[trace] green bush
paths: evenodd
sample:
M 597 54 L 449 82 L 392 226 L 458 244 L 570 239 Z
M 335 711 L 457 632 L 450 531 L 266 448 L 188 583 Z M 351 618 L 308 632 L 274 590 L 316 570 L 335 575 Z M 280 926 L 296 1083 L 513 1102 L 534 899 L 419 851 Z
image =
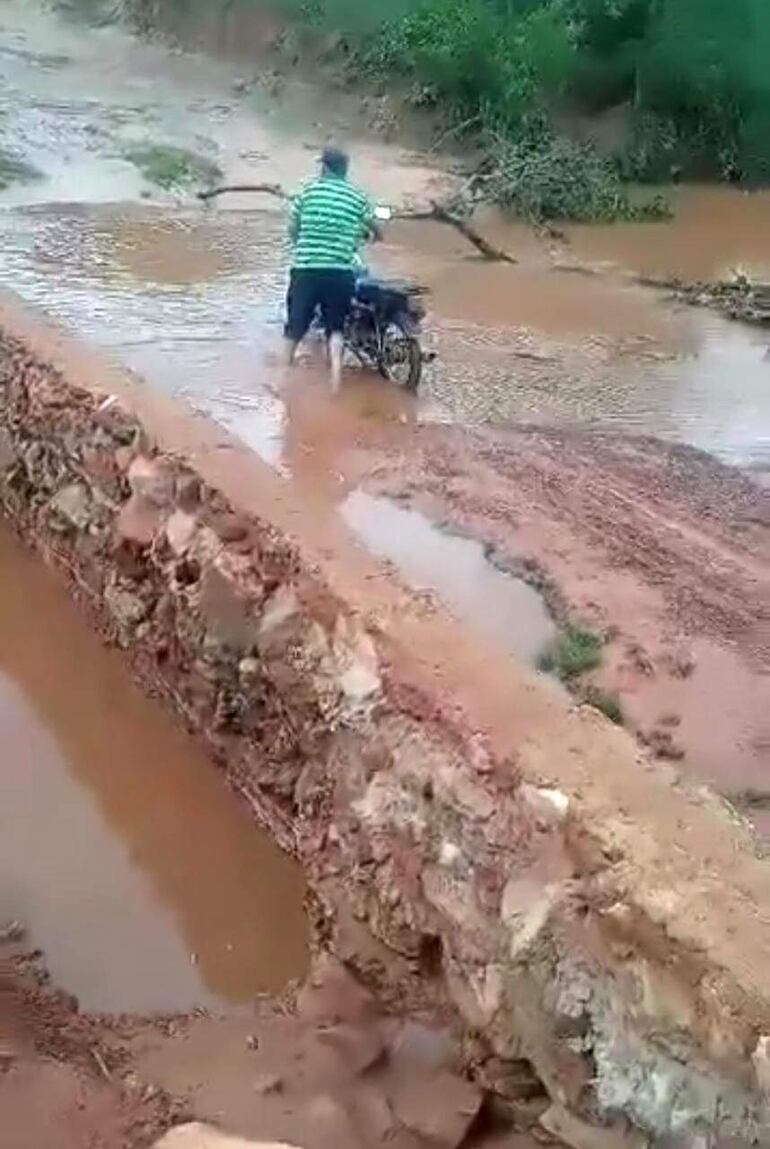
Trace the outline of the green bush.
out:
M 616 163 L 599 155 L 593 147 L 554 134 L 541 123 L 535 130 L 514 142 L 501 136 L 488 150 L 489 158 L 481 178 L 486 198 L 502 206 L 512 213 L 531 220 L 602 221 L 662 219 L 670 216 L 669 207 L 660 195 L 647 202 L 632 203 Z
M 221 177 L 221 170 L 216 163 L 187 149 L 171 146 L 149 144 L 133 148 L 127 152 L 126 158 L 138 168 L 149 182 L 167 190 L 188 187 L 198 184 L 209 187 Z
M 593 685 L 588 685 L 582 692 L 583 700 L 605 715 L 615 725 L 621 726 L 625 724 L 625 715 L 620 697 L 616 692 L 605 691 Z
M 389 6 L 364 0 L 272 0 L 283 7 L 294 29 L 312 34 L 334 30 L 345 38 L 345 60 L 357 73 L 413 95 L 413 102 L 439 110 L 449 125 L 487 141 L 505 139 L 515 177 L 506 196 L 513 207 L 520 202 L 548 216 L 615 218 L 628 210 L 617 179 L 665 179 L 672 175 L 770 180 L 770 0 L 396 0 Z M 611 166 L 585 149 L 576 151 L 555 144 L 548 124 L 568 122 L 572 113 L 595 114 L 624 103 L 631 109 L 632 129 Z M 200 6 L 205 0 L 113 0 L 106 6 L 131 18 L 137 27 L 154 27 L 166 12 Z M 551 179 L 555 163 L 571 163 L 569 187 L 559 191 Z M 261 4 L 266 0 L 213 0 L 214 12 L 235 5 Z M 73 6 L 101 8 L 107 0 L 58 0 Z M 547 125 L 534 149 L 532 124 Z
M 595 632 L 585 628 L 576 626 L 568 626 L 556 639 L 549 649 L 539 660 L 539 669 L 547 673 L 555 674 L 560 680 L 568 682 L 589 671 L 595 669 L 601 664 L 603 643 L 601 636 Z

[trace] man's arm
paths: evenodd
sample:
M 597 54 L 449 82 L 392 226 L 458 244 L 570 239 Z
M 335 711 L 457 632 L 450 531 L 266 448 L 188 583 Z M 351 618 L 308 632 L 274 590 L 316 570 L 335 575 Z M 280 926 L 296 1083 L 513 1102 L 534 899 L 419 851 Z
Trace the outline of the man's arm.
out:
M 288 232 L 289 238 L 292 244 L 296 243 L 299 235 L 303 198 L 303 192 L 301 192 L 291 200 L 289 223 L 288 224 Z
M 383 238 L 383 230 L 376 216 L 375 207 L 372 201 L 367 198 L 365 202 L 364 219 L 364 234 L 365 238 L 373 242 L 380 242 Z

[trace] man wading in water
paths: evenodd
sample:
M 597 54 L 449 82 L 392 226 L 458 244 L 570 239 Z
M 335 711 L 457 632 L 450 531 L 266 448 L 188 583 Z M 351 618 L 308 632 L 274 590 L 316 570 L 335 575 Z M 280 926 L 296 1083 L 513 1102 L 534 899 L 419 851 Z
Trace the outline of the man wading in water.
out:
M 328 340 L 332 390 L 339 388 L 342 367 L 344 325 L 354 295 L 356 267 L 360 266 L 358 252 L 363 242 L 381 238 L 373 205 L 365 194 L 348 181 L 349 158 L 342 150 L 329 147 L 322 153 L 320 177 L 305 187 L 293 201 L 289 231 L 294 249 L 287 300 L 287 320 L 285 330 L 288 363 L 293 364 L 299 344 L 306 334 L 319 307 Z

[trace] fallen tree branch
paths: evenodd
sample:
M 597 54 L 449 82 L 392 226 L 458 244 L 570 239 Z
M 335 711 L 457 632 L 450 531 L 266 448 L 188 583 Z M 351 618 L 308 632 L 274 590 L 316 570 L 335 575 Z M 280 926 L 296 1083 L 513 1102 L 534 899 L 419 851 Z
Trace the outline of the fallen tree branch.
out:
M 770 283 L 756 282 L 739 273 L 733 280 L 710 282 L 690 282 L 676 278 L 661 278 L 649 276 L 637 276 L 639 285 L 667 291 L 674 300 L 693 306 L 703 306 L 718 310 L 731 319 L 762 326 L 770 326 Z
M 486 239 L 465 219 L 444 205 L 432 201 L 429 209 L 400 212 L 394 213 L 394 218 L 401 220 L 431 220 L 452 226 L 488 260 L 513 264 L 519 262 L 511 254 L 493 245 Z
M 244 184 L 222 185 L 197 193 L 197 197 L 203 202 L 207 202 L 224 194 L 249 193 L 261 193 L 271 195 L 285 201 L 292 197 L 280 184 L 262 183 L 260 184 Z
M 517 260 L 513 256 L 492 244 L 487 240 L 465 219 L 451 208 L 431 200 L 430 208 L 426 209 L 407 210 L 394 212 L 392 218 L 396 220 L 412 221 L 429 220 L 450 225 L 457 231 L 488 260 L 516 264 Z M 237 193 L 259 193 L 271 195 L 285 201 L 291 198 L 290 194 L 278 184 L 252 184 L 224 185 L 199 192 L 197 197 L 205 203 L 224 194 Z

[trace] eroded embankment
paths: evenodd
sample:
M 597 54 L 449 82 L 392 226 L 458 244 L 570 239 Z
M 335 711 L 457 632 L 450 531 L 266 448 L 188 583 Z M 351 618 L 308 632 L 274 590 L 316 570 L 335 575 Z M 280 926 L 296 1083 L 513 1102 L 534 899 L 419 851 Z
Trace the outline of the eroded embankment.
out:
M 514 1097 L 524 1060 L 532 1065 L 553 1100 L 544 1124 L 579 1149 L 589 1143 L 586 1121 L 624 1129 L 625 1118 L 653 1135 L 712 1128 L 749 1135 L 766 1125 L 770 999 L 765 970 L 770 946 L 770 873 L 754 856 L 750 838 L 730 810 L 705 791 L 687 788 L 644 759 L 626 734 L 475 642 L 448 619 L 421 616 L 351 542 L 331 510 L 307 518 L 284 482 L 217 431 L 81 350 L 5 302 L 0 313 L 0 488 L 5 508 L 26 536 L 69 576 L 71 587 L 105 635 L 129 653 L 142 683 L 168 700 L 206 741 L 233 784 L 307 871 L 318 937 L 400 1001 L 449 1004 L 462 1023 L 467 1056 L 484 1085 Z

